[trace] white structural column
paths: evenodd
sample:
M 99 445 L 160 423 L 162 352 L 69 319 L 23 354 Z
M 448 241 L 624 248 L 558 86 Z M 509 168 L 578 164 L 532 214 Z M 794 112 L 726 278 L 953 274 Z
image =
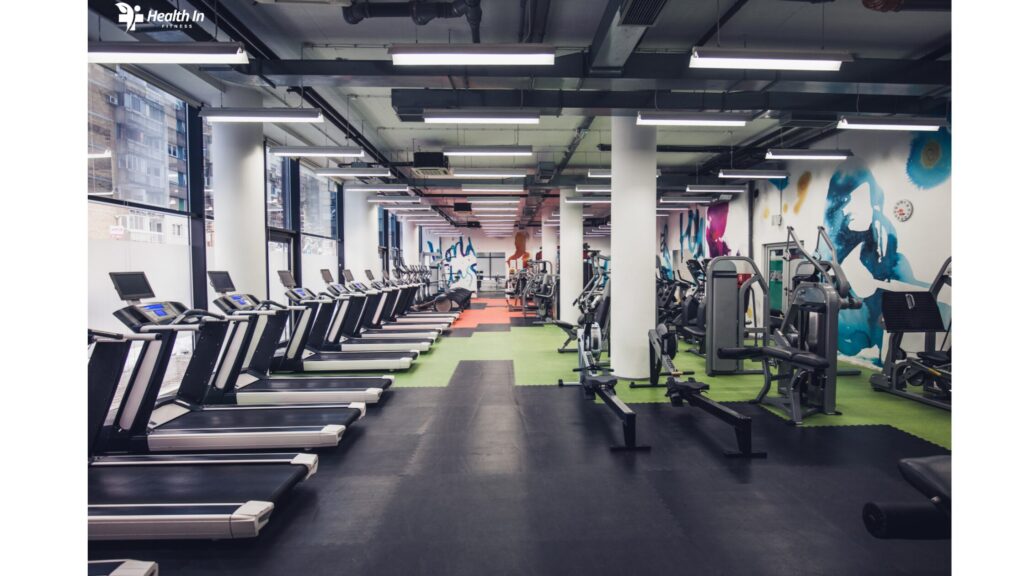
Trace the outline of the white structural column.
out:
M 229 271 L 236 286 L 240 291 L 254 293 L 266 299 L 267 276 L 266 207 L 264 194 L 265 184 L 265 155 L 263 145 L 263 125 L 258 123 L 215 123 L 212 127 L 212 139 L 210 150 L 212 169 L 212 183 L 216 212 L 214 254 L 218 269 Z M 243 88 L 230 88 L 223 94 L 223 106 L 228 107 L 262 107 L 262 98 L 259 93 Z
M 408 217 L 405 219 L 401 220 L 401 242 L 403 259 L 406 265 L 415 265 L 420 263 L 418 236 L 419 231 L 418 227 L 415 223 L 407 221 Z
M 612 116 L 612 168 L 611 307 L 611 360 L 616 376 L 626 379 L 640 379 L 648 377 L 648 332 L 656 324 L 655 275 L 656 235 L 650 233 L 656 226 L 656 127 L 636 126 L 636 116 Z
M 369 203 L 368 199 L 376 194 L 372 192 L 354 191 L 343 190 L 345 266 L 359 279 L 364 278 L 364 270 L 371 270 L 378 279 L 381 275 L 381 263 L 378 249 L 379 243 L 379 226 L 377 205 Z
M 572 304 L 583 289 L 583 233 L 582 204 L 566 203 L 566 199 L 574 194 L 572 189 L 560 189 L 559 219 L 560 221 L 559 240 L 560 273 L 559 320 L 576 323 L 580 311 Z
M 541 235 L 541 249 L 543 259 L 549 262 L 551 267 L 550 272 L 554 274 L 557 270 L 558 250 L 558 226 L 545 223 L 551 221 L 553 211 L 546 208 L 543 212 Z

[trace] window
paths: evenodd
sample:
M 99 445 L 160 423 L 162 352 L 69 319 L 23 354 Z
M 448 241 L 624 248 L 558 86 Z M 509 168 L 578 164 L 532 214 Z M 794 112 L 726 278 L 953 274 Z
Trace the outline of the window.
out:
M 332 238 L 336 237 L 336 202 L 335 198 L 336 193 L 328 180 L 324 178 L 316 176 L 314 172 L 305 166 L 300 165 L 299 172 L 299 184 L 301 229 L 303 233 Z
M 142 271 L 146 273 L 158 299 L 192 303 L 192 270 L 187 185 L 187 105 L 176 97 L 120 69 L 89 65 L 88 126 L 89 152 L 99 153 L 109 149 L 111 158 L 90 159 L 88 163 L 88 248 L 89 254 L 88 285 L 89 291 L 88 326 L 95 329 L 123 332 L 129 330 L 112 315 L 126 304 L 118 299 L 109 277 L 111 271 Z M 191 357 L 193 342 L 188 336 L 178 336 L 164 384 L 165 391 L 176 388 Z
M 111 69 L 90 64 L 88 94 L 89 107 L 88 122 L 89 152 L 99 153 L 109 149 L 112 158 L 89 159 L 88 194 L 178 210 L 187 205 L 185 151 L 187 147 L 186 106 L 181 100 L 118 68 Z
M 268 153 L 266 157 L 266 187 L 267 209 L 267 225 L 272 228 L 291 229 L 290 214 L 289 208 L 290 204 L 290 199 L 285 187 L 284 178 L 284 165 L 285 159 Z
M 301 269 L 302 273 L 301 284 L 308 288 L 324 292 L 326 288 L 320 270 L 329 269 L 334 277 L 338 278 L 338 241 L 314 236 L 302 235 L 302 264 Z

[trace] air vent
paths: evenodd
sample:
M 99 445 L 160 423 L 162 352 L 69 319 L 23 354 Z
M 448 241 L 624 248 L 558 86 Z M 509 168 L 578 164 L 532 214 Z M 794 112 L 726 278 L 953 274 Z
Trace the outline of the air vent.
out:
M 534 180 L 540 183 L 549 183 L 554 176 L 556 167 L 553 162 L 540 162 L 537 166 Z
M 654 25 L 661 11 L 667 2 L 667 0 L 627 0 L 620 10 L 620 25 L 650 26 Z
M 442 177 L 451 175 L 447 157 L 441 152 L 415 152 L 414 154 L 412 171 L 419 177 Z

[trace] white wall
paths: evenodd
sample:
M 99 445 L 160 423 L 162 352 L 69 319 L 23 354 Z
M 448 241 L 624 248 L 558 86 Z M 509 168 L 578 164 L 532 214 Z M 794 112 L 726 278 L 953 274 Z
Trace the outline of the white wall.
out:
M 929 285 L 944 260 L 951 255 L 951 190 L 949 177 L 950 135 L 944 130 L 938 133 L 846 132 L 837 143 L 832 139 L 816 147 L 852 149 L 855 156 L 843 162 L 804 161 L 787 163 L 790 177 L 782 188 L 766 182 L 759 183 L 754 206 L 753 230 L 756 260 L 762 265 L 761 246 L 766 243 L 786 241 L 786 226 L 792 226 L 806 247 L 814 248 L 817 226 L 824 226 L 840 253 L 840 261 L 856 295 L 866 301 L 862 310 L 842 311 L 840 324 L 841 352 L 864 362 L 880 363 L 884 334 L 879 323 L 879 290 L 923 290 Z M 909 201 L 914 209 L 910 219 L 900 223 L 893 211 L 899 201 Z M 782 215 L 782 225 L 772 225 L 771 216 Z

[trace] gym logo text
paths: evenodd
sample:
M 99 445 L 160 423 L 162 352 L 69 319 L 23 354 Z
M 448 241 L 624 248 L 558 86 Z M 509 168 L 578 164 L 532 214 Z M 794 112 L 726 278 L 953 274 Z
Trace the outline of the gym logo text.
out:
M 175 10 L 166 12 L 150 9 L 147 13 L 143 13 L 140 5 L 133 5 L 123 2 L 116 2 L 115 4 L 119 12 L 118 23 L 123 24 L 127 32 L 136 31 L 136 25 L 140 23 L 150 23 L 159 28 L 168 29 L 189 29 L 194 25 L 205 21 L 205 14 L 197 10 Z

